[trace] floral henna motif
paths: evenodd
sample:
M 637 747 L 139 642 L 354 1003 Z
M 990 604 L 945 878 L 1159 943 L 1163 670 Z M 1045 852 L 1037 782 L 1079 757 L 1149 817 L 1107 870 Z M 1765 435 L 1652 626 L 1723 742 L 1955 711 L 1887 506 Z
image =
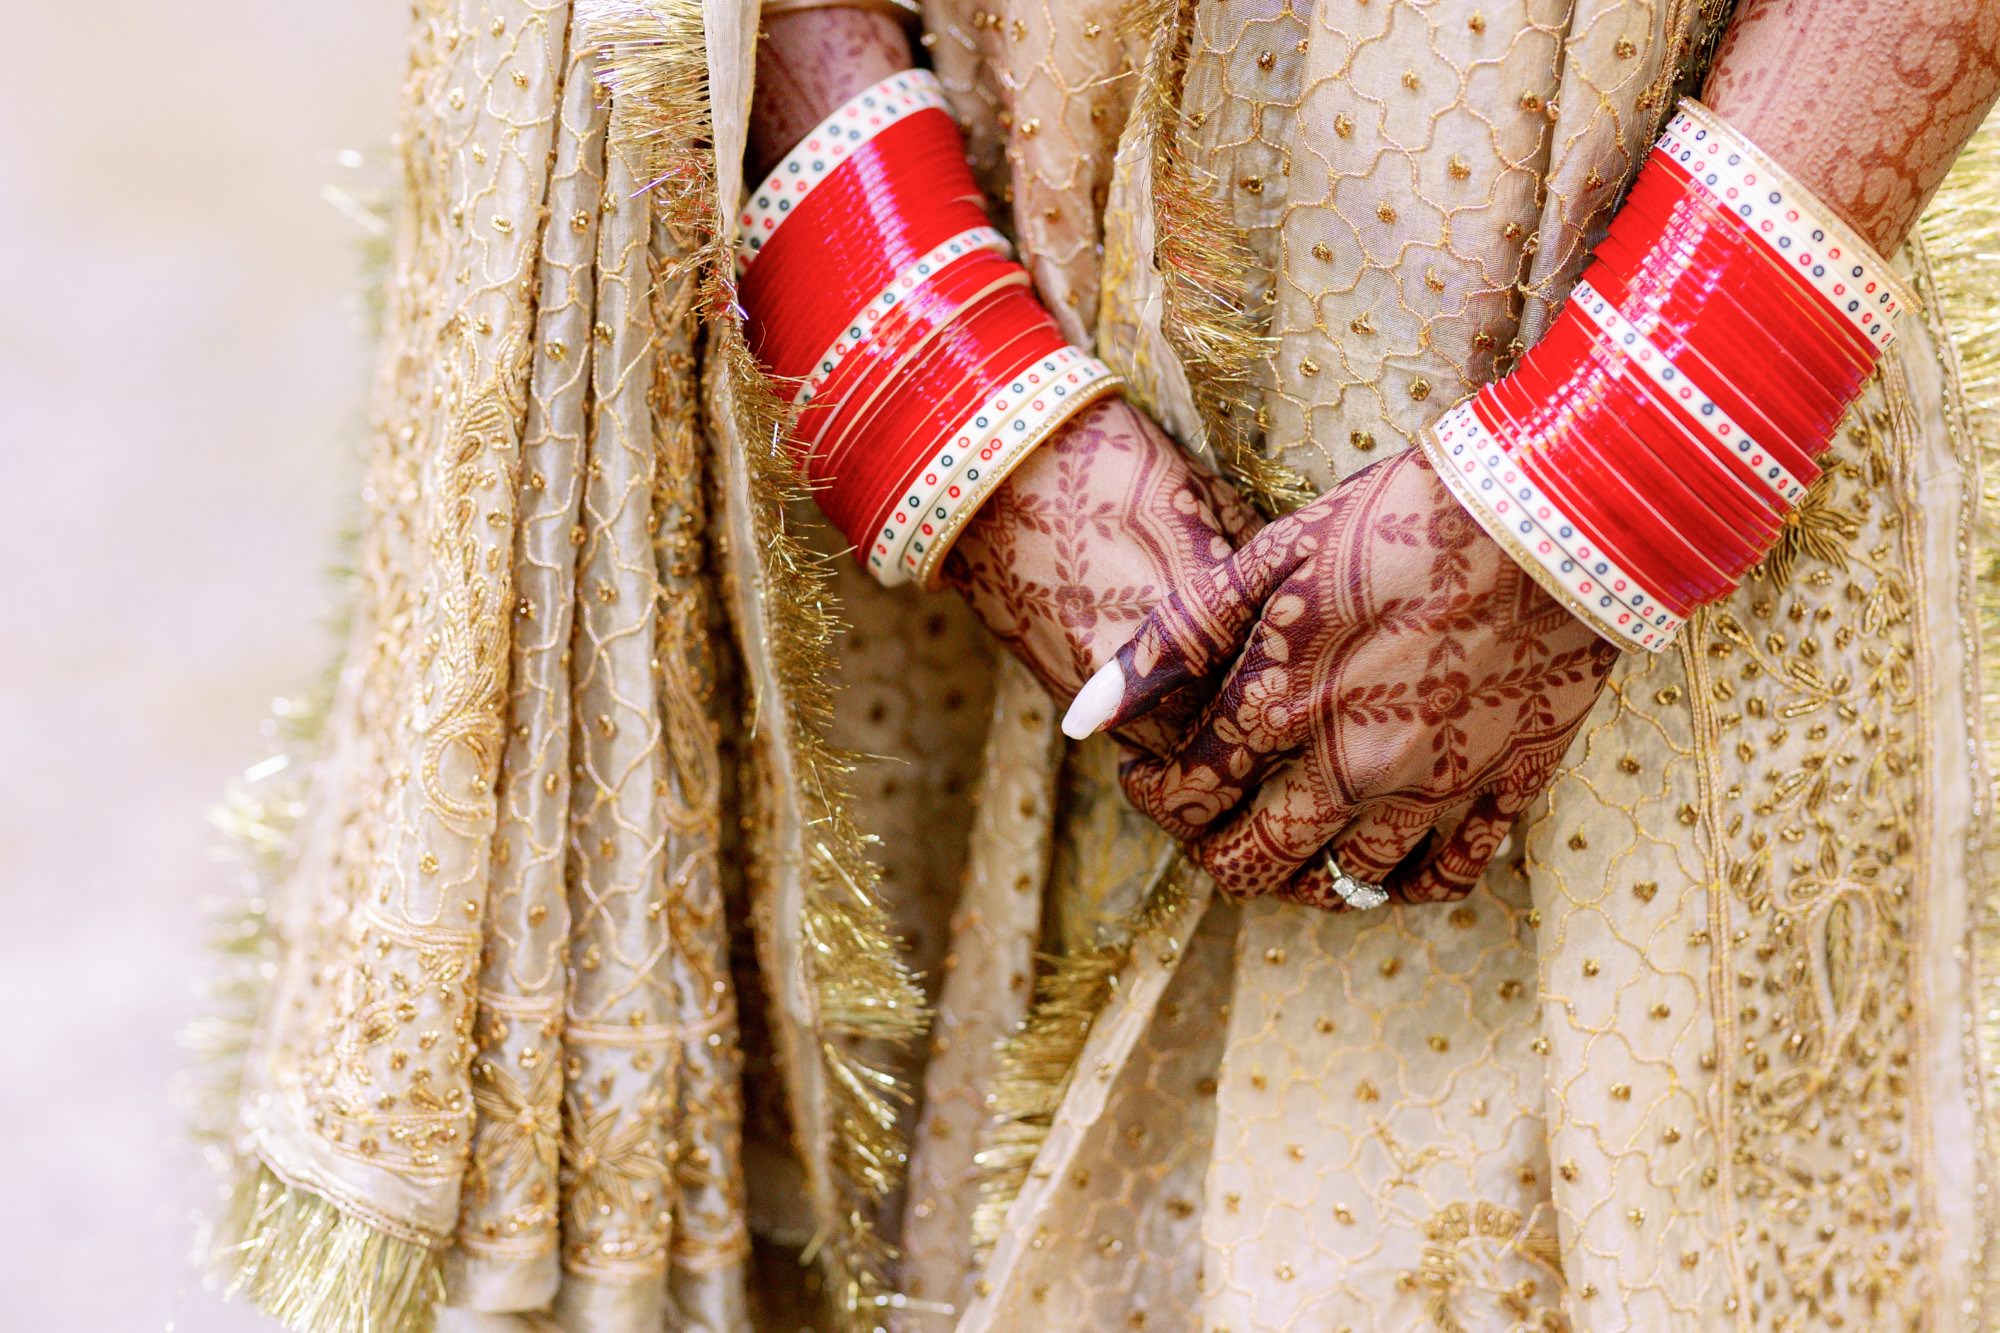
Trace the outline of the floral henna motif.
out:
M 1198 473 L 1147 418 L 1123 402 L 1107 400 L 1081 413 L 1014 473 L 975 517 L 944 564 L 943 581 L 963 594 L 987 626 L 1032 669 L 1055 697 L 1066 698 L 1124 641 L 1170 588 L 1222 564 L 1233 552 L 1232 534 L 1246 533 L 1257 520 L 1225 486 Z
M 1466 516 L 1414 451 L 1361 472 L 1310 506 L 1266 528 L 1231 559 L 1177 585 L 1118 654 L 1126 691 L 1110 723 L 1145 749 L 1124 770 L 1128 796 L 1181 839 L 1225 891 L 1241 896 L 1275 892 L 1312 905 L 1338 906 L 1322 856 L 1329 848 L 1348 872 L 1414 901 L 1450 899 L 1470 891 L 1515 819 L 1545 786 L 1600 692 L 1616 650 L 1560 607 Z M 1208 696 L 1188 729 L 1164 751 L 1125 726 L 1180 692 Z M 1217 689 L 1184 691 L 1184 686 L 1219 674 Z

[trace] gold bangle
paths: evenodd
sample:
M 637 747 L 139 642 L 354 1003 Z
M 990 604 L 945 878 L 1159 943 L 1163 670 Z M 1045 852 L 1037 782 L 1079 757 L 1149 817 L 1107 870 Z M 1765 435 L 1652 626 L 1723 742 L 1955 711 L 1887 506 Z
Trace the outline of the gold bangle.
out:
M 905 22 L 921 22 L 922 13 L 918 0 L 763 0 L 761 11 L 763 17 L 828 9 L 852 9 L 873 12 Z

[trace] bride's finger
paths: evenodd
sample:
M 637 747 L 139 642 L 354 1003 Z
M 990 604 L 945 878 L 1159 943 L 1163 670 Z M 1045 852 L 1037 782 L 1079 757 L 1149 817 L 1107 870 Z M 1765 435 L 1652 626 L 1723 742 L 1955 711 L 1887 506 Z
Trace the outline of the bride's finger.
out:
M 1323 851 L 1330 839 L 1352 819 L 1355 807 L 1315 766 L 1294 758 L 1274 768 L 1239 807 L 1186 845 L 1189 856 L 1214 878 L 1220 891 L 1237 898 L 1255 897 L 1281 890 L 1305 866 L 1323 860 Z
M 1363 806 L 1352 821 L 1334 837 L 1326 850 L 1332 861 L 1353 878 L 1375 886 L 1385 884 L 1405 861 L 1421 847 L 1441 821 L 1438 808 L 1378 802 Z M 1322 863 L 1321 870 L 1331 870 Z
M 1480 794 L 1456 827 L 1439 837 L 1421 858 L 1392 874 L 1387 886 L 1393 896 L 1409 903 L 1451 902 L 1469 894 L 1498 854 L 1509 831 L 1534 795 L 1491 789 Z
M 1200 837 L 1237 808 L 1246 794 L 1264 781 L 1270 773 L 1293 758 L 1293 749 L 1254 749 L 1224 742 L 1211 730 L 1200 727 L 1176 743 L 1166 757 L 1134 750 L 1120 770 L 1121 784 L 1131 805 L 1183 843 Z
M 1275 769 L 1311 747 L 1328 747 L 1335 720 L 1327 716 L 1325 687 L 1317 673 L 1341 653 L 1324 634 L 1304 633 L 1303 615 L 1292 614 L 1307 600 L 1282 590 L 1271 597 L 1241 651 L 1213 687 L 1179 693 L 1126 724 L 1117 734 L 1145 753 L 1133 755 L 1120 774 L 1131 803 L 1183 841 L 1198 837 L 1235 808 Z M 1177 727 L 1165 744 L 1149 743 L 1133 734 L 1172 714 Z
M 1234 486 L 1221 477 L 1195 466 L 1190 468 L 1189 486 L 1211 509 L 1221 529 L 1232 545 L 1241 546 L 1266 525 L 1266 520 L 1244 500 Z
M 1157 605 L 1112 660 L 1087 681 L 1074 699 L 1062 723 L 1064 732 L 1075 740 L 1118 725 L 1145 712 L 1190 681 L 1205 676 L 1235 656 L 1273 590 L 1319 549 L 1320 508 L 1337 502 L 1337 491 L 1291 516 L 1268 525 L 1227 560 L 1196 576 Z
M 1380 889 L 1389 885 L 1401 865 L 1426 853 L 1426 843 L 1457 819 L 1456 813 L 1417 809 L 1398 809 L 1371 802 L 1340 832 L 1322 855 L 1304 864 L 1275 895 L 1296 904 L 1332 911 L 1364 910 L 1378 903 L 1356 902 L 1336 888 L 1333 872 L 1335 865 L 1353 879 Z

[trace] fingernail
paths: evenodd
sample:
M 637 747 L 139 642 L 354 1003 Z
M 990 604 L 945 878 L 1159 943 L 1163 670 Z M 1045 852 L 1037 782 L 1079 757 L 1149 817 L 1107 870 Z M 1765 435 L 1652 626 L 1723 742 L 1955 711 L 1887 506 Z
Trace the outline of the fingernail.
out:
M 1112 717 L 1124 695 L 1124 678 L 1119 662 L 1115 658 L 1097 671 L 1076 694 L 1061 723 L 1062 732 L 1071 739 L 1081 740 L 1095 733 Z

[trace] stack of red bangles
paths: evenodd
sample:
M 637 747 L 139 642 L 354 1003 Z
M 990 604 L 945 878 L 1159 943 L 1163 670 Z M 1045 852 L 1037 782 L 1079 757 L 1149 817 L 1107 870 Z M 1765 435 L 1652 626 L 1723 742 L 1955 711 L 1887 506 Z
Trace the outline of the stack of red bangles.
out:
M 1773 545 L 1787 516 L 1819 473 L 1816 461 L 1894 334 L 1895 316 L 1911 299 L 1886 262 L 1760 151 L 1699 103 L 1686 101 L 1673 117 L 1557 321 L 1513 373 L 1444 415 L 1423 444 L 1442 478 L 1493 537 L 1564 604 L 1615 643 L 1662 649 L 1694 608 L 1728 595 Z
M 1119 387 L 1106 366 L 1070 345 L 1035 296 L 1004 238 L 991 227 L 935 76 L 913 69 L 894 75 L 856 96 L 813 130 L 754 191 L 740 216 L 740 288 L 752 348 L 799 409 L 797 440 L 820 507 L 883 583 L 933 582 L 946 552 L 979 506 L 1032 449 L 1082 408 Z

